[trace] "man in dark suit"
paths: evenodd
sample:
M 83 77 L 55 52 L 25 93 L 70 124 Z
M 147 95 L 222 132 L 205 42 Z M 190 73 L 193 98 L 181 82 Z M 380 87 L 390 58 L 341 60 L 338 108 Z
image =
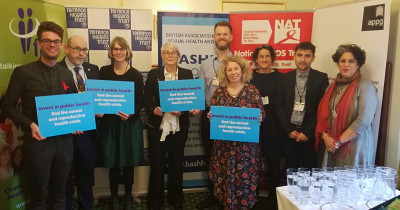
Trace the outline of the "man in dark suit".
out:
M 287 137 L 285 141 L 286 157 L 286 164 L 288 168 L 296 168 L 301 167 L 312 168 L 316 166 L 316 155 L 314 151 L 314 144 L 315 140 L 314 135 L 315 131 L 318 107 L 320 100 L 324 94 L 326 89 L 329 84 L 327 74 L 313 69 L 310 67 L 315 58 L 315 46 L 309 42 L 303 42 L 296 46 L 295 51 L 294 59 L 297 69 L 282 75 L 282 81 L 276 101 L 277 105 L 277 111 L 278 119 L 282 129 Z
M 92 187 L 94 184 L 94 174 L 96 157 L 97 143 L 96 145 L 97 134 L 96 130 L 85 131 L 82 135 L 74 136 L 73 142 L 74 146 L 74 161 L 69 174 L 70 174 L 66 188 L 66 209 L 70 210 L 72 206 L 72 184 L 71 179 L 73 172 L 75 172 L 78 202 L 78 209 L 92 209 L 93 205 L 93 192 Z M 88 50 L 86 41 L 80 36 L 74 35 L 69 38 L 64 48 L 66 56 L 59 64 L 67 68 L 72 72 L 75 84 L 79 92 L 84 92 L 86 79 L 99 79 L 99 70 L 98 66 L 85 62 L 87 56 Z
M 71 166 L 73 154 L 72 134 L 55 136 L 46 138 L 42 136 L 39 128 L 36 108 L 35 97 L 41 96 L 67 94 L 77 92 L 73 80 L 71 72 L 67 69 L 57 64 L 57 59 L 61 51 L 63 36 L 63 29 L 58 25 L 50 21 L 45 21 L 39 25 L 37 33 L 37 45 L 41 51 L 40 59 L 31 63 L 17 67 L 13 72 L 10 81 L 5 97 L 4 104 L 4 111 L 14 122 L 22 127 L 25 133 L 23 147 L 21 173 L 22 180 L 26 194 L 26 208 L 32 210 L 59 209 L 65 209 L 65 185 L 67 180 L 68 172 Z M 19 99 L 21 99 L 22 105 L 22 113 L 17 108 L 17 104 Z M 78 134 L 82 132 L 74 132 Z

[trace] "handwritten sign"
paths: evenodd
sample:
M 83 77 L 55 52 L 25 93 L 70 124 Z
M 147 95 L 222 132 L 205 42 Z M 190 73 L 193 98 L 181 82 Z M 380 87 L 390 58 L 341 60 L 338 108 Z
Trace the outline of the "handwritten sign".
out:
M 95 113 L 110 114 L 116 114 L 120 111 L 129 114 L 134 114 L 135 109 L 134 104 L 134 82 L 120 81 L 98 80 L 88 79 L 86 82 L 86 92 L 92 93 L 93 98 L 94 102 L 94 107 Z
M 91 94 L 87 93 L 81 93 L 77 94 L 72 94 L 58 95 L 35 97 L 39 128 L 43 137 L 48 137 L 66 134 L 70 134 L 78 130 L 81 131 L 91 130 L 96 128 L 94 111 L 93 106 L 93 100 Z
M 191 79 L 189 80 L 160 81 L 159 82 L 160 105 L 162 112 L 181 111 L 188 111 L 194 109 L 205 110 L 204 85 L 204 79 Z
M 260 109 L 256 108 L 225 107 L 221 106 L 211 106 L 211 123 L 210 138 L 212 139 L 225 140 L 247 142 L 252 142 L 259 143 L 259 133 L 260 125 L 259 121 L 260 113 Z

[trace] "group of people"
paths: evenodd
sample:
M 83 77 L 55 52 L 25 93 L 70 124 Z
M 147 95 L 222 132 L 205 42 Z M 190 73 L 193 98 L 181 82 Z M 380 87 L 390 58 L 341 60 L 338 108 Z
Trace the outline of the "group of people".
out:
M 188 138 L 189 116 L 201 114 L 201 133 L 209 182 L 209 197 L 196 205 L 200 209 L 220 204 L 222 209 L 253 209 L 257 203 L 259 175 L 263 158 L 268 169 L 270 208 L 276 208 L 276 188 L 279 184 L 281 151 L 285 151 L 286 167 L 305 167 L 373 164 L 375 150 L 371 126 L 377 102 L 376 90 L 373 83 L 362 78 L 360 68 L 365 62 L 365 53 L 359 46 L 350 44 L 340 45 L 332 58 L 339 68 L 339 72 L 334 82 L 329 86 L 327 74 L 313 69 L 311 65 L 315 58 L 315 46 L 309 42 L 303 42 L 296 46 L 294 57 L 296 70 L 283 74 L 271 67 L 277 55 L 271 45 L 262 45 L 255 49 L 252 55 L 256 68 L 253 72 L 247 61 L 231 53 L 229 47 L 233 38 L 231 25 L 225 21 L 218 22 L 214 28 L 215 55 L 202 62 L 199 74 L 204 83 L 206 110 L 198 110 L 163 112 L 160 106 L 159 81 L 166 81 L 194 79 L 192 71 L 178 66 L 181 54 L 177 46 L 169 42 L 162 44 L 161 55 L 164 65 L 149 71 L 145 86 L 141 73 L 130 65 L 132 52 L 127 41 L 121 37 L 115 37 L 111 42 L 107 55 L 114 63 L 100 68 L 85 61 L 88 51 L 86 40 L 77 35 L 69 37 L 64 48 L 67 57 L 57 64 L 63 40 L 63 29 L 55 23 L 47 21 L 40 24 L 37 34 L 41 55 L 39 60 L 16 68 L 12 74 L 5 98 L 3 111 L 25 130 L 24 140 L 22 178 L 28 185 L 28 209 L 46 209 L 48 204 L 51 209 L 71 209 L 72 192 L 71 177 L 75 172 L 79 209 L 92 209 L 93 203 L 94 167 L 110 167 L 109 174 L 112 209 L 119 209 L 118 185 L 122 182 L 125 188 L 125 209 L 133 209 L 132 191 L 134 167 L 143 164 L 143 127 L 140 117 L 140 111 L 144 106 L 149 116 L 147 124 L 151 167 L 148 194 L 149 210 L 161 209 L 164 204 L 164 174 L 168 172 L 167 203 L 177 209 L 183 209 L 183 177 L 182 166 L 185 143 Z M 40 134 L 34 100 L 36 96 L 76 93 L 84 91 L 86 79 L 96 79 L 135 82 L 135 115 L 119 112 L 115 114 L 96 114 L 97 131 L 77 131 L 70 135 L 63 135 L 45 138 Z M 261 110 L 259 143 L 216 140 L 210 139 L 210 106 L 223 106 L 257 108 Z M 22 113 L 16 107 L 20 97 L 22 102 Z
M 277 209 L 276 192 L 281 174 L 281 153 L 285 154 L 285 167 L 290 168 L 304 167 L 309 168 L 328 166 L 332 167 L 350 165 L 373 165 L 376 150 L 371 126 L 378 100 L 375 85 L 371 82 L 361 77 L 361 68 L 365 62 L 366 56 L 365 51 L 355 44 L 343 44 L 338 47 L 332 58 L 339 68 L 339 72 L 330 87 L 327 74 L 310 67 L 315 58 L 316 47 L 311 42 L 300 42 L 295 49 L 294 59 L 296 70 L 283 74 L 271 67 L 277 55 L 271 45 L 262 45 L 253 50 L 252 59 L 256 68 L 252 73 L 248 63 L 241 58 L 230 53 L 229 45 L 232 40 L 232 28 L 227 22 L 221 21 L 214 26 L 214 39 L 216 50 L 214 56 L 204 61 L 200 69 L 200 78 L 204 79 L 205 87 L 206 109 L 203 113 L 201 125 L 203 143 L 210 181 L 208 198 L 196 205 L 200 210 L 218 204 L 224 209 L 248 209 L 257 208 L 257 200 L 259 176 L 262 160 L 268 168 L 269 191 L 267 209 Z M 227 106 L 260 108 L 262 115 L 259 140 L 259 144 L 234 141 L 210 140 L 210 106 Z

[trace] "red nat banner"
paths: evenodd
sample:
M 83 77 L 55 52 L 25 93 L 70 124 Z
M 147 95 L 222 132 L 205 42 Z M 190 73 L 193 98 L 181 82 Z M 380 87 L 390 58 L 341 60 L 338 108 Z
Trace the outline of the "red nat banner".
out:
M 295 46 L 301 42 L 312 40 L 311 39 L 314 12 L 292 12 L 288 13 L 261 13 L 239 14 L 230 14 L 230 23 L 233 28 L 233 40 L 230 47 L 233 54 L 248 59 L 253 69 L 255 67 L 252 61 L 251 56 L 254 50 L 259 46 L 265 44 L 269 44 L 275 49 L 276 57 L 273 67 L 278 69 L 282 72 L 286 72 L 296 68 L 293 59 Z

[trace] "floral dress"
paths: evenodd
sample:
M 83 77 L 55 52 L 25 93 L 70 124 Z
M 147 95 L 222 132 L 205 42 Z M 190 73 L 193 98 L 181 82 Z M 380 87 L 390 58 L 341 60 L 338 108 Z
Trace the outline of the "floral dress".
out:
M 209 171 L 209 176 L 214 186 L 214 193 L 216 197 L 226 209 L 251 209 L 257 201 L 257 196 L 256 191 L 258 184 L 259 176 L 259 172 L 261 165 L 261 156 L 260 148 L 258 143 L 231 141 L 215 140 L 211 156 Z M 260 94 L 254 85 L 246 84 L 235 99 L 228 92 L 226 88 L 217 88 L 212 98 L 212 106 L 218 106 L 241 107 L 256 108 L 260 108 L 263 116 L 265 115 Z

